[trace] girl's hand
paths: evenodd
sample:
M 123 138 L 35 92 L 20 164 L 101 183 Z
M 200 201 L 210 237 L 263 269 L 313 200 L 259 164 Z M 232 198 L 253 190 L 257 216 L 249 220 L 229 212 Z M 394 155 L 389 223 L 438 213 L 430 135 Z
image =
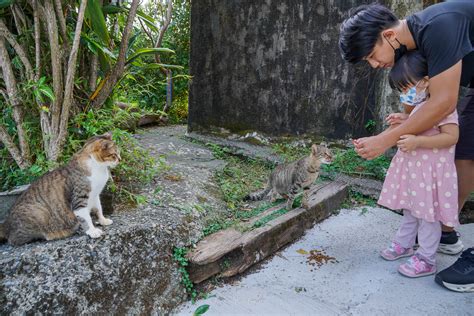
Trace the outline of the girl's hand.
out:
M 418 137 L 415 135 L 408 134 L 406 135 L 402 135 L 397 143 L 397 146 L 401 151 L 406 152 L 415 150 L 419 145 L 418 141 Z
M 409 115 L 405 113 L 392 113 L 388 115 L 385 120 L 386 120 L 389 125 L 394 125 L 403 123 L 404 121 L 408 119 Z

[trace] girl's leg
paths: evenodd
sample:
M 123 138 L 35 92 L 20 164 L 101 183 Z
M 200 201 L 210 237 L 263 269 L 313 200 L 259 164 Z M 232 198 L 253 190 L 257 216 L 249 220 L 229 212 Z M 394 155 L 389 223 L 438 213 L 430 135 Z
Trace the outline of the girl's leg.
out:
M 424 260 L 431 265 L 435 265 L 436 259 L 436 253 L 439 245 L 441 234 L 441 224 L 438 222 L 428 222 L 423 220 L 419 220 L 418 239 L 419 247 L 416 253 L 420 258 Z
M 409 211 L 404 210 L 404 215 L 400 226 L 395 236 L 391 245 L 387 248 L 381 251 L 380 256 L 386 260 L 393 261 L 405 257 L 412 256 L 414 252 L 412 248 L 414 244 L 418 226 L 418 222 L 416 218 L 413 217 Z
M 403 217 L 402 222 L 395 236 L 393 241 L 398 244 L 404 248 L 411 248 L 415 245 L 415 240 L 418 229 L 418 219 L 411 215 L 411 212 L 407 210 L 403 210 Z

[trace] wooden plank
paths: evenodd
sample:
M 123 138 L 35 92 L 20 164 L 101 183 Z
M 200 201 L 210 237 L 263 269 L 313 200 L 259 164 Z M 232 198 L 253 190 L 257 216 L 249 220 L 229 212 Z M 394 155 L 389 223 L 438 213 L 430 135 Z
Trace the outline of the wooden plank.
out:
M 297 208 L 269 222 L 263 226 L 249 231 L 241 232 L 231 228 L 221 231 L 206 237 L 197 246 L 188 256 L 190 262 L 189 271 L 191 280 L 195 283 L 199 283 L 216 274 L 225 277 L 233 276 L 244 271 L 252 265 L 262 260 L 287 244 L 302 236 L 306 230 L 322 220 L 330 216 L 334 210 L 338 208 L 348 193 L 347 184 L 340 182 L 331 182 L 320 185 L 316 185 L 311 188 L 308 201 L 308 209 Z

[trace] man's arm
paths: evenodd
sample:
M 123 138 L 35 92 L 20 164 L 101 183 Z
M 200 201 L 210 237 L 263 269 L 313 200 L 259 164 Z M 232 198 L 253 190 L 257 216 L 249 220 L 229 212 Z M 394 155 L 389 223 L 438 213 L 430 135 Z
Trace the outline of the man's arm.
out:
M 452 112 L 456 107 L 458 96 L 462 66 L 462 59 L 450 68 L 430 79 L 429 84 L 430 98 L 423 107 L 412 115 L 404 122 L 395 128 L 378 135 L 372 137 L 362 138 L 354 141 L 356 152 L 363 158 L 371 160 L 381 155 L 389 148 L 395 145 L 402 135 L 411 134 L 418 134 L 430 128 Z

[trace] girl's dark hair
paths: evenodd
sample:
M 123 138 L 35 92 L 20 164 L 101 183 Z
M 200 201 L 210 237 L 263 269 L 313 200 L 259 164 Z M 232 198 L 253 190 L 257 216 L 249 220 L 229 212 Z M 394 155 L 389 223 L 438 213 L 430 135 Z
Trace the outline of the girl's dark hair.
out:
M 347 61 L 352 63 L 356 63 L 360 61 L 371 53 L 382 31 L 397 25 L 399 21 L 392 11 L 380 4 L 376 3 L 366 5 L 362 5 L 354 9 L 349 12 L 349 17 L 343 21 L 340 27 L 339 48 L 342 58 Z
M 392 68 L 389 74 L 389 83 L 392 89 L 397 89 L 395 90 L 401 91 L 411 85 L 415 85 L 418 81 L 422 79 L 428 75 L 428 69 L 426 59 L 417 51 L 409 51 L 400 58 L 395 64 Z

